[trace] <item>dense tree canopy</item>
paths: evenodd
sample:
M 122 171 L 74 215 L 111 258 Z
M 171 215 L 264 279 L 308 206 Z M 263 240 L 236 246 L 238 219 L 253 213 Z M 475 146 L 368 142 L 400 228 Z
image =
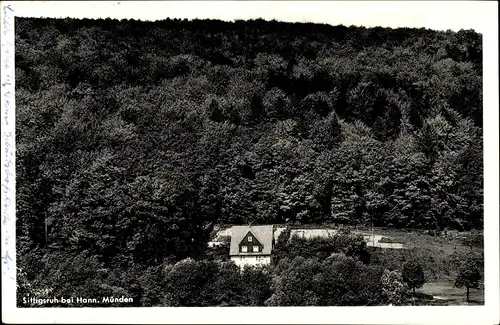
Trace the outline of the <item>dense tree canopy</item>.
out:
M 482 36 L 473 31 L 445 32 L 428 30 L 349 27 L 256 20 L 229 22 L 198 20 L 133 21 L 16 18 L 16 62 L 17 226 L 19 262 L 23 269 L 55 251 L 66 256 L 69 269 L 73 260 L 80 265 L 134 267 L 138 265 L 152 266 L 203 256 L 210 231 L 216 223 L 332 223 L 434 229 L 481 229 L 483 220 L 482 105 Z M 168 304 L 177 304 L 184 294 L 179 292 L 168 298 Z M 167 277 L 175 277 L 183 265 L 176 265 Z M 220 297 L 219 301 L 231 304 L 234 298 Z

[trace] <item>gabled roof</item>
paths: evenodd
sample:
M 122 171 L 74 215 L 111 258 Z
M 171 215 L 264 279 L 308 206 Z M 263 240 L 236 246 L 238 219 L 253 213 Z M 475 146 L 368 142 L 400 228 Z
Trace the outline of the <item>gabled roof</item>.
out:
M 273 230 L 273 225 L 263 225 L 259 226 L 233 226 L 231 229 L 230 255 L 270 255 L 272 250 Z M 243 253 L 239 252 L 239 245 L 248 232 L 251 232 L 256 239 L 264 246 L 262 252 L 256 253 Z

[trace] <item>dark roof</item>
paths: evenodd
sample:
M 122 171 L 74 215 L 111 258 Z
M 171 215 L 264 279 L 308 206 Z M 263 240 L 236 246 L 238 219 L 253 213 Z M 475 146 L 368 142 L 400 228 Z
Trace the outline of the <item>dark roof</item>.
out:
M 231 256 L 236 255 L 270 255 L 272 250 L 273 230 L 273 225 L 262 225 L 260 226 L 233 226 L 231 229 L 231 235 L 230 254 Z M 251 232 L 256 239 L 263 245 L 263 250 L 258 253 L 245 253 L 239 252 L 239 245 L 248 232 Z

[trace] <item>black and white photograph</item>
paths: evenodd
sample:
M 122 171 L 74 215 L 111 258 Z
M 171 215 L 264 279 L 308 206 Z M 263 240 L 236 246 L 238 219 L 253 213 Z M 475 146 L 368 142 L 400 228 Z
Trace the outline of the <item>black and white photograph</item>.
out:
M 88 8 L 102 15 L 82 17 L 71 2 L 53 1 L 50 8 L 66 8 L 65 15 L 16 15 L 14 2 L 2 2 L 2 32 L 12 31 L 11 47 L 2 45 L 2 123 L 2 226 L 13 225 L 2 233 L 2 268 L 15 277 L 9 299 L 19 314 L 48 310 L 112 310 L 117 314 L 132 307 L 188 307 L 192 309 L 166 308 L 164 322 L 184 322 L 167 318 L 169 309 L 193 313 L 214 306 L 216 314 L 274 310 L 287 314 L 281 307 L 330 307 L 329 323 L 338 307 L 387 307 L 389 311 L 407 307 L 441 307 L 441 312 L 495 307 L 497 311 L 482 313 L 486 324 L 498 323 L 498 274 L 498 137 L 498 95 L 486 105 L 485 58 L 485 31 L 463 22 L 431 26 L 411 24 L 336 20 L 349 12 L 335 12 L 341 1 L 310 2 L 316 12 L 331 20 L 293 18 L 307 2 L 268 1 L 184 2 L 156 1 L 141 8 L 141 1 L 103 2 Z M 155 19 L 107 14 L 133 4 L 136 11 L 156 13 Z M 175 6 L 198 12 L 184 17 L 168 13 Z M 217 15 L 218 9 L 235 8 L 240 3 L 239 15 Z M 350 1 L 350 8 L 375 7 L 372 1 Z M 403 2 L 388 1 L 383 8 L 403 6 Z M 397 323 L 412 322 L 401 312 Z M 266 15 L 254 14 L 267 5 Z M 251 315 L 239 321 L 252 324 Z M 449 1 L 445 8 L 461 5 Z M 498 60 L 494 76 L 498 85 Z M 314 313 L 314 309 L 300 309 L 304 313 Z M 491 201 L 487 211 L 484 197 Z

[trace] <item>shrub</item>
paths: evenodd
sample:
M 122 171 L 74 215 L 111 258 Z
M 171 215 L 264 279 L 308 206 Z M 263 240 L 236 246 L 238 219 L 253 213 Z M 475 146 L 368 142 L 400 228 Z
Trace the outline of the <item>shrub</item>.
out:
M 415 295 L 415 289 L 422 287 L 425 282 L 425 278 L 424 273 L 422 267 L 418 261 L 414 260 L 411 260 L 406 262 L 403 266 L 402 276 L 404 281 L 413 292 Z
M 381 279 L 382 291 L 387 303 L 394 305 L 404 305 L 406 298 L 407 287 L 404 282 L 402 276 L 399 272 L 394 270 L 392 271 L 385 269 L 383 272 Z

